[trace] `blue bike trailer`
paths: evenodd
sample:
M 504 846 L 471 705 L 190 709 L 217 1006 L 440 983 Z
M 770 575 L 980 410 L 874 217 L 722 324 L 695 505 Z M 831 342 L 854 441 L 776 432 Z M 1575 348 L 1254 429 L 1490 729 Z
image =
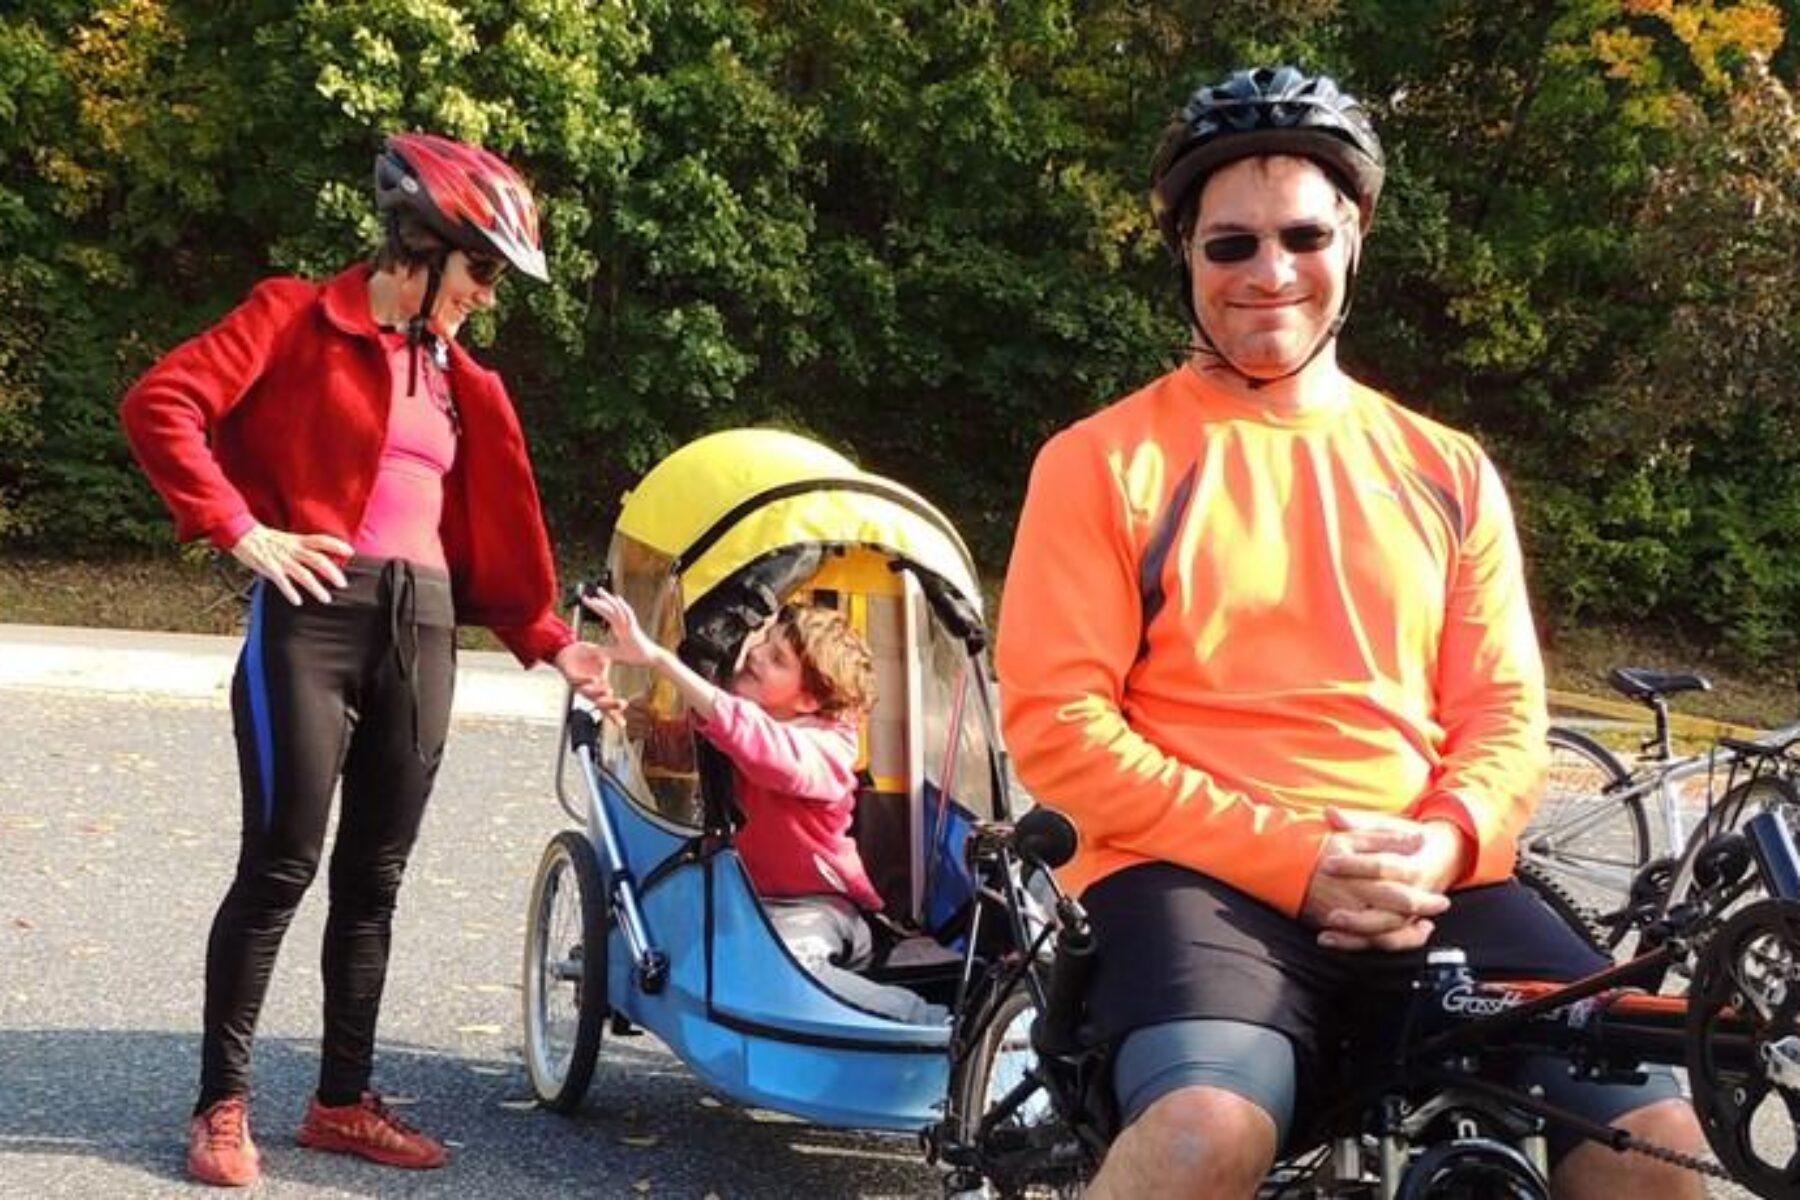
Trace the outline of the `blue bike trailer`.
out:
M 665 458 L 624 498 L 606 564 L 612 589 L 631 603 L 647 631 L 705 674 L 725 679 L 745 637 L 785 601 L 820 602 L 843 612 L 875 652 L 879 698 L 863 732 L 863 774 L 855 836 L 890 917 L 954 979 L 973 889 L 962 845 L 973 822 L 1008 816 L 1008 786 L 996 728 L 976 572 L 966 547 L 946 517 L 918 495 L 805 438 L 772 430 L 735 430 L 702 438 Z M 834 1126 L 915 1131 L 940 1118 L 948 1075 L 947 1026 L 899 1022 L 858 1006 L 828 988 L 794 960 L 770 924 L 731 842 L 734 818 L 729 764 L 687 729 L 677 694 L 647 671 L 615 666 L 614 688 L 656 714 L 655 732 L 634 738 L 613 722 L 594 722 L 589 752 L 575 751 L 587 787 L 559 789 L 570 812 L 579 814 L 594 862 L 583 866 L 607 888 L 605 992 L 611 1011 L 653 1032 L 710 1085 L 732 1099 Z M 530 954 L 542 952 L 550 982 L 561 973 L 598 983 L 580 955 L 561 955 L 534 931 L 527 966 L 528 1027 L 533 1003 Z M 550 904 L 542 871 L 533 905 Z

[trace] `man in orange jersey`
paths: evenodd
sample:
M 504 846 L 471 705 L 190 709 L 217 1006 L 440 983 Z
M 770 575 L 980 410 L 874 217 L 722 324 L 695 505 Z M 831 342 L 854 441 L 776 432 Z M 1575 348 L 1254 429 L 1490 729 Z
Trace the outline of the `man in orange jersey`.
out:
M 1362 107 L 1328 79 L 1281 68 L 1246 71 L 1198 91 L 1167 128 L 1154 165 L 1153 210 L 1179 268 L 1195 346 L 1184 365 L 1050 439 L 1035 463 L 1006 582 L 997 646 L 1007 739 L 1026 787 L 1077 822 L 1082 847 L 1066 873 L 1094 920 L 1102 953 L 1088 1000 L 1091 1025 L 1115 1045 L 1113 1082 L 1124 1126 L 1089 1194 L 1095 1197 L 1251 1197 L 1289 1135 L 1324 1097 L 1306 1089 L 1363 1029 L 1352 1020 L 1361 1002 L 1415 976 L 1426 945 L 1463 946 L 1478 975 L 1576 979 L 1605 961 L 1511 877 L 1514 840 L 1537 796 L 1546 745 L 1543 678 L 1509 503 L 1493 466 L 1475 442 L 1358 384 L 1339 369 L 1335 345 L 1385 171 L 1378 139 Z M 1698 1125 L 1667 1071 L 1640 1085 L 1571 1082 L 1564 1063 L 1529 1062 L 1513 1081 L 1543 1086 L 1550 1101 L 1688 1152 L 1701 1147 Z M 1697 1177 L 1647 1157 L 1561 1141 L 1552 1130 L 1552 1183 L 1558 1197 L 1700 1197 Z

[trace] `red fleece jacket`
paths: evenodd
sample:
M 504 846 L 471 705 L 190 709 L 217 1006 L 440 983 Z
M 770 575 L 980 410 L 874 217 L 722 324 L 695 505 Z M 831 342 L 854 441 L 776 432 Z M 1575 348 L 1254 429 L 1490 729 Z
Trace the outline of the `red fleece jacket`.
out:
M 273 528 L 353 539 L 374 481 L 388 425 L 391 379 L 368 300 L 369 268 L 357 264 L 322 284 L 289 277 L 266 280 L 218 324 L 172 350 L 133 385 L 122 401 L 121 416 L 132 451 L 175 518 L 177 537 L 222 540 L 247 515 Z M 446 478 L 441 531 L 460 623 L 488 625 L 524 665 L 552 658 L 573 636 L 555 613 L 555 575 L 549 544 L 519 422 L 499 377 L 451 342 L 449 380 L 463 429 L 455 465 Z

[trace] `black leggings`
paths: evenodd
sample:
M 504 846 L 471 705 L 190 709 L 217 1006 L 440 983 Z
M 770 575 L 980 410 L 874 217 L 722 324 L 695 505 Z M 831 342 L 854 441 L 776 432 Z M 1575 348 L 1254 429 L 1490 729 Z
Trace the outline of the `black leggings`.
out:
M 400 561 L 356 559 L 345 567 L 350 584 L 326 604 L 291 605 L 264 580 L 254 587 L 249 627 L 232 686 L 232 704 L 243 799 L 243 828 L 237 874 L 214 919 L 208 944 L 200 1106 L 249 1088 L 252 1037 L 282 937 L 319 864 L 334 787 L 342 777 L 342 808 L 329 870 L 329 910 L 323 945 L 324 1025 L 319 1095 L 327 1104 L 354 1101 L 369 1084 L 378 1009 L 385 979 L 395 899 L 445 745 L 454 680 L 454 618 L 446 575 Z

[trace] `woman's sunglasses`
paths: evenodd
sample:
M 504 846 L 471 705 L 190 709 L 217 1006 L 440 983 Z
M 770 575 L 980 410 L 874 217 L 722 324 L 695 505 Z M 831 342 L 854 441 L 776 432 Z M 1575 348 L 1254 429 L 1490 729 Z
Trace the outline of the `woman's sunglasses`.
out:
M 1236 264 L 1246 262 L 1255 257 L 1262 241 L 1268 237 L 1276 237 L 1287 252 L 1297 255 L 1322 252 L 1334 244 L 1338 227 L 1334 223 L 1306 222 L 1283 227 L 1271 233 L 1237 232 L 1224 233 L 1202 239 L 1200 243 L 1201 252 L 1208 262 L 1216 264 Z
M 494 285 L 504 274 L 508 265 L 505 259 L 490 256 L 473 254 L 465 252 L 464 257 L 466 270 L 471 279 L 480 286 L 488 287 Z

